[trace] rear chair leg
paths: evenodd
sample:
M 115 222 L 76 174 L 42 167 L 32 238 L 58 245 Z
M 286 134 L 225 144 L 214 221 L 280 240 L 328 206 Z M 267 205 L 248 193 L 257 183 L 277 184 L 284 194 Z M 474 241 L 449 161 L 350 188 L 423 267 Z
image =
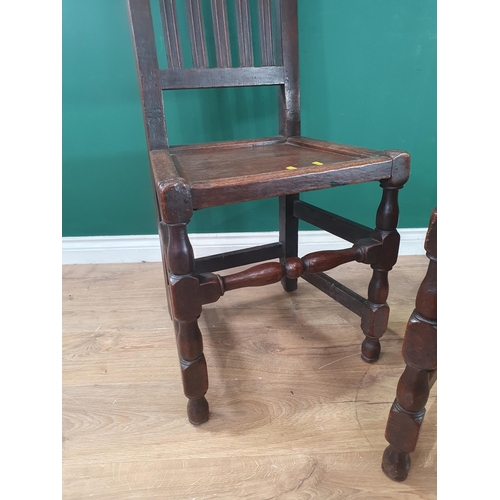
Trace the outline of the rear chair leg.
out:
M 298 229 L 299 219 L 293 215 L 293 210 L 294 202 L 299 199 L 299 194 L 291 194 L 293 195 L 281 196 L 279 199 L 279 240 L 283 247 L 283 253 L 280 262 L 283 266 L 286 259 L 292 257 L 298 257 Z M 297 289 L 297 279 L 292 279 L 285 276 L 281 282 L 285 291 L 290 292 Z

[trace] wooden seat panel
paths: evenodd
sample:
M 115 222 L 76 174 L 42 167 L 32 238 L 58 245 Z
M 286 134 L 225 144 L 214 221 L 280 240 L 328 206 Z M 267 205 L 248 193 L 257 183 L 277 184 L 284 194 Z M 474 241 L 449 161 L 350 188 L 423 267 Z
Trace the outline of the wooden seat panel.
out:
M 225 143 L 170 147 L 170 152 L 179 176 L 189 184 L 193 195 L 193 208 L 199 208 L 282 195 L 365 181 L 378 180 L 390 177 L 392 165 L 391 158 L 381 152 L 296 137 L 288 140 L 281 138 L 268 138 L 251 141 L 236 141 Z

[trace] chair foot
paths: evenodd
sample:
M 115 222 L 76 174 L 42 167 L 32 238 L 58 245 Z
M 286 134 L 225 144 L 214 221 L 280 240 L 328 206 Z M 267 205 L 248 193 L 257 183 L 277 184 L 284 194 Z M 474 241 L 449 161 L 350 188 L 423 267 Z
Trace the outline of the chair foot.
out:
M 209 405 L 204 395 L 200 399 L 189 399 L 187 406 L 187 411 L 189 422 L 194 425 L 199 425 L 209 420 Z
M 361 358 L 366 362 L 373 362 L 378 360 L 380 355 L 381 347 L 379 339 L 371 337 L 366 336 L 362 344 L 361 351 Z
M 403 481 L 407 478 L 411 463 L 411 459 L 409 453 L 397 450 L 390 444 L 384 451 L 382 462 L 382 468 L 385 474 L 390 478 L 396 481 Z

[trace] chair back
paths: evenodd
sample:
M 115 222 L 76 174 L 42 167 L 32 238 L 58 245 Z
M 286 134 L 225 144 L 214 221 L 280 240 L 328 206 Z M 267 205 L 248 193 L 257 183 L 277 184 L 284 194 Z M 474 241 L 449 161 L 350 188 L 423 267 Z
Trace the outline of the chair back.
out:
M 258 26 L 259 40 L 254 40 L 249 4 L 249 0 L 227 0 L 234 3 L 235 22 L 238 50 L 238 66 L 234 65 L 232 56 L 230 30 L 226 0 L 209 0 L 214 37 L 214 47 L 208 47 L 201 0 L 185 0 L 183 5 L 179 0 L 159 0 L 163 35 L 168 67 L 160 69 L 158 61 L 150 0 L 128 0 L 130 19 L 134 44 L 147 139 L 150 150 L 168 148 L 162 91 L 167 90 L 272 85 L 279 86 L 278 99 L 279 134 L 285 137 L 300 135 L 300 116 L 299 93 L 297 7 L 297 0 L 258 0 Z M 186 67 L 186 57 L 181 48 L 180 26 L 177 10 L 180 6 L 185 8 L 188 27 L 192 67 Z M 254 47 L 259 47 L 261 66 L 255 66 Z M 210 67 L 208 53 L 214 49 L 216 62 L 215 67 Z

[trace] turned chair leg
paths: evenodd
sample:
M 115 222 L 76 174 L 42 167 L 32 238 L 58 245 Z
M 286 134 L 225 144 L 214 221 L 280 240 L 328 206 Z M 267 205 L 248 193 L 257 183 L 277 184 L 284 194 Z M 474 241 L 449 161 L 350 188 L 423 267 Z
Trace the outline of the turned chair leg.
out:
M 363 307 L 361 318 L 361 327 L 365 336 L 361 350 L 361 356 L 366 362 L 378 361 L 380 353 L 380 339 L 387 329 L 389 314 L 389 307 L 386 301 L 389 293 L 388 273 L 396 262 L 398 254 L 400 237 L 396 229 L 399 215 L 398 198 L 399 187 L 394 187 L 382 182 L 383 192 L 382 199 L 377 211 L 375 235 L 383 242 L 383 247 L 377 262 L 371 265 L 373 271 L 371 280 L 368 289 L 368 298 Z
M 286 258 L 298 257 L 298 229 L 299 219 L 293 215 L 294 202 L 299 199 L 299 194 L 294 194 L 279 197 L 279 240 L 283 247 L 283 254 L 280 260 L 280 264 L 284 265 Z M 297 278 L 290 278 L 285 276 L 281 282 L 285 291 L 290 292 L 297 289 Z
M 198 320 L 202 307 L 200 295 L 200 284 L 198 279 L 194 274 L 194 260 L 193 251 L 187 234 L 186 223 L 166 224 L 162 222 L 160 226 L 160 233 L 162 237 L 162 245 L 166 245 L 166 273 L 167 293 L 169 301 L 169 308 L 174 324 L 182 377 L 183 386 L 185 395 L 188 399 L 187 412 L 189 421 L 193 424 L 200 424 L 208 420 L 209 414 L 209 407 L 205 395 L 208 389 L 208 378 L 206 362 L 204 357 L 202 336 L 198 324 Z
M 402 481 L 406 479 L 411 465 L 410 455 L 415 449 L 419 433 L 425 414 L 425 407 L 429 394 L 429 372 L 419 370 L 407 365 L 398 383 L 397 396 L 391 408 L 386 430 L 386 439 L 390 443 L 384 452 L 382 462 L 382 467 L 387 476 L 395 480 Z
M 383 455 L 382 468 L 389 477 L 395 480 L 402 481 L 407 478 L 411 463 L 410 455 L 415 449 L 423 420 L 430 389 L 435 380 L 437 364 L 437 214 L 434 210 L 430 223 L 425 246 L 429 260 L 427 272 L 418 291 L 414 310 L 407 324 L 402 351 L 406 367 L 399 381 L 395 399 L 389 414 L 385 436 L 389 444 Z

